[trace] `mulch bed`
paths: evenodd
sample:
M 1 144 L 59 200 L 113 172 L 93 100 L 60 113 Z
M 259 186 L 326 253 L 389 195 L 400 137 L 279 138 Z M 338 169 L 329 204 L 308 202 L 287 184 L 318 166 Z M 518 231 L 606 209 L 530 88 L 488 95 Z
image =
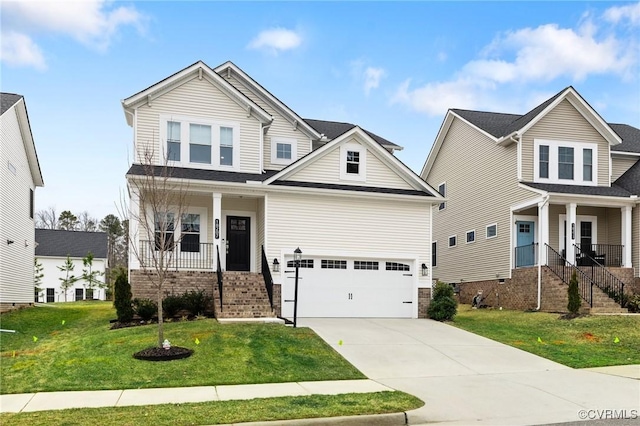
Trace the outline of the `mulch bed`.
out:
M 194 351 L 187 348 L 177 346 L 173 346 L 165 350 L 163 347 L 151 347 L 138 352 L 133 355 L 133 357 L 140 360 L 153 361 L 167 361 L 187 358 L 192 355 Z

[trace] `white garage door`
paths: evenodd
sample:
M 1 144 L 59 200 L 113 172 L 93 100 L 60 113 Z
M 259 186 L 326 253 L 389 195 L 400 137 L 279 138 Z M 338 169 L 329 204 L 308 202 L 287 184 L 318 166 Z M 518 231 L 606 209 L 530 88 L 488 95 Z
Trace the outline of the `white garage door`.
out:
M 372 318 L 379 317 L 412 318 L 414 270 L 412 261 L 392 261 L 376 259 L 345 259 L 326 257 L 303 258 L 299 272 L 298 305 L 298 317 L 365 317 Z M 284 269 L 282 316 L 289 318 L 293 316 L 295 274 L 291 259 Z

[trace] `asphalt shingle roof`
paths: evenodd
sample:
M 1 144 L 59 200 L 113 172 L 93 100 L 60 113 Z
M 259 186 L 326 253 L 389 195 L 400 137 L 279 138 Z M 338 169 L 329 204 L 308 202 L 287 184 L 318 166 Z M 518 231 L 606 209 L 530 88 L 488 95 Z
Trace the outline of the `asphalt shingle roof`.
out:
M 16 94 L 1 92 L 0 95 L 0 115 L 2 115 L 24 96 Z
M 272 185 L 310 188 L 327 189 L 349 191 L 393 194 L 421 196 L 429 196 L 434 196 L 426 191 L 401 189 L 381 187 L 374 187 L 351 185 L 332 184 L 312 182 L 288 181 L 282 181 L 279 180 L 272 182 Z
M 332 140 L 347 132 L 356 126 L 356 124 L 313 119 L 304 119 L 304 121 L 312 127 L 319 133 L 324 134 L 328 139 Z M 364 129 L 362 130 L 366 133 L 379 144 L 386 148 L 387 147 L 395 149 L 401 149 L 401 146 L 394 143 L 373 133 Z
M 554 184 L 528 182 L 523 182 L 524 185 L 537 189 L 552 193 L 580 194 L 581 195 L 592 195 L 618 197 L 628 197 L 632 194 L 624 188 L 614 183 L 611 187 L 599 186 L 590 186 L 576 185 Z
M 640 160 L 639 160 L 630 168 L 614 182 L 614 185 L 621 187 L 628 191 L 632 194 L 640 196 Z
M 35 256 L 53 256 L 66 257 L 67 255 L 73 257 L 85 257 L 90 251 L 96 259 L 107 259 L 107 234 L 103 232 L 93 232 L 39 229 L 35 229 L 35 240 L 37 244 L 35 251 Z
M 609 123 L 609 125 L 620 137 L 624 141 L 621 144 L 611 147 L 612 151 L 640 153 L 640 129 L 631 126 L 626 124 L 617 124 Z
M 210 170 L 186 168 L 174 167 L 168 167 L 168 173 L 170 177 L 184 179 L 189 179 L 210 181 L 227 182 L 244 183 L 247 181 L 264 181 L 279 171 L 268 170 L 261 174 L 233 172 L 227 171 Z M 146 175 L 144 167 L 139 164 L 133 164 L 126 175 L 135 175 L 142 176 Z M 163 166 L 153 166 L 154 176 L 161 176 L 164 168 Z

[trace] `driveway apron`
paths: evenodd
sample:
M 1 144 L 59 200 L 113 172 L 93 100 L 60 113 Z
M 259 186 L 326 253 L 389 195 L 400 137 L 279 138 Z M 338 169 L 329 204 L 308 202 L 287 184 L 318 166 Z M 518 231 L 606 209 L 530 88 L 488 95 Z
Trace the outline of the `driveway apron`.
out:
M 389 387 L 415 395 L 425 401 L 424 406 L 407 414 L 411 425 L 426 423 L 513 425 L 527 425 L 589 420 L 608 416 L 606 410 L 616 411 L 608 415 L 621 415 L 630 418 L 640 414 L 640 381 L 635 379 L 570 368 L 523 351 L 432 320 L 417 319 L 320 319 L 305 318 L 298 321 L 301 326 L 308 326 L 369 378 Z

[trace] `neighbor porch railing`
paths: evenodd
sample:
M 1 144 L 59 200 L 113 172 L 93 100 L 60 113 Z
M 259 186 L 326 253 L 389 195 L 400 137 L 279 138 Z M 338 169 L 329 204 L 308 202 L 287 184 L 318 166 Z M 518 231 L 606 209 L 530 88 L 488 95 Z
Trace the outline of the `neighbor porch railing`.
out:
M 579 249 L 576 253 L 576 265 L 581 266 L 589 266 L 590 258 L 596 261 L 600 264 L 606 267 L 621 267 L 622 265 L 623 245 L 602 244 L 574 244 Z
M 169 263 L 169 268 L 173 270 L 186 269 L 213 269 L 213 243 L 195 243 L 179 242 L 173 248 L 170 254 L 165 254 L 165 258 Z M 141 256 L 141 263 L 148 265 L 152 265 L 158 253 L 155 241 L 145 240 L 141 240 L 139 249 Z
M 264 248 L 264 244 L 262 247 L 262 272 L 271 308 L 273 310 L 273 281 L 269 266 L 269 264 Z
M 575 270 L 578 283 L 579 291 L 582 298 L 584 300 L 588 303 L 590 307 L 593 307 L 593 286 L 595 285 L 592 279 L 584 272 L 569 262 L 561 255 L 547 244 L 545 243 L 547 255 L 547 267 L 566 284 L 569 284 L 573 273 Z
M 515 267 L 518 268 L 532 266 L 537 265 L 538 259 L 538 243 L 533 243 L 531 244 L 515 247 L 514 251 Z
M 599 260 L 597 256 L 593 257 L 588 252 L 583 252 L 579 246 L 574 244 L 576 251 L 576 258 L 585 260 L 582 265 L 578 262 L 578 266 L 589 266 L 586 268 L 581 268 L 585 273 L 590 274 L 591 278 L 595 285 L 608 295 L 611 298 L 618 303 L 624 308 L 625 304 L 624 297 L 624 283 L 605 268 L 605 267 Z

